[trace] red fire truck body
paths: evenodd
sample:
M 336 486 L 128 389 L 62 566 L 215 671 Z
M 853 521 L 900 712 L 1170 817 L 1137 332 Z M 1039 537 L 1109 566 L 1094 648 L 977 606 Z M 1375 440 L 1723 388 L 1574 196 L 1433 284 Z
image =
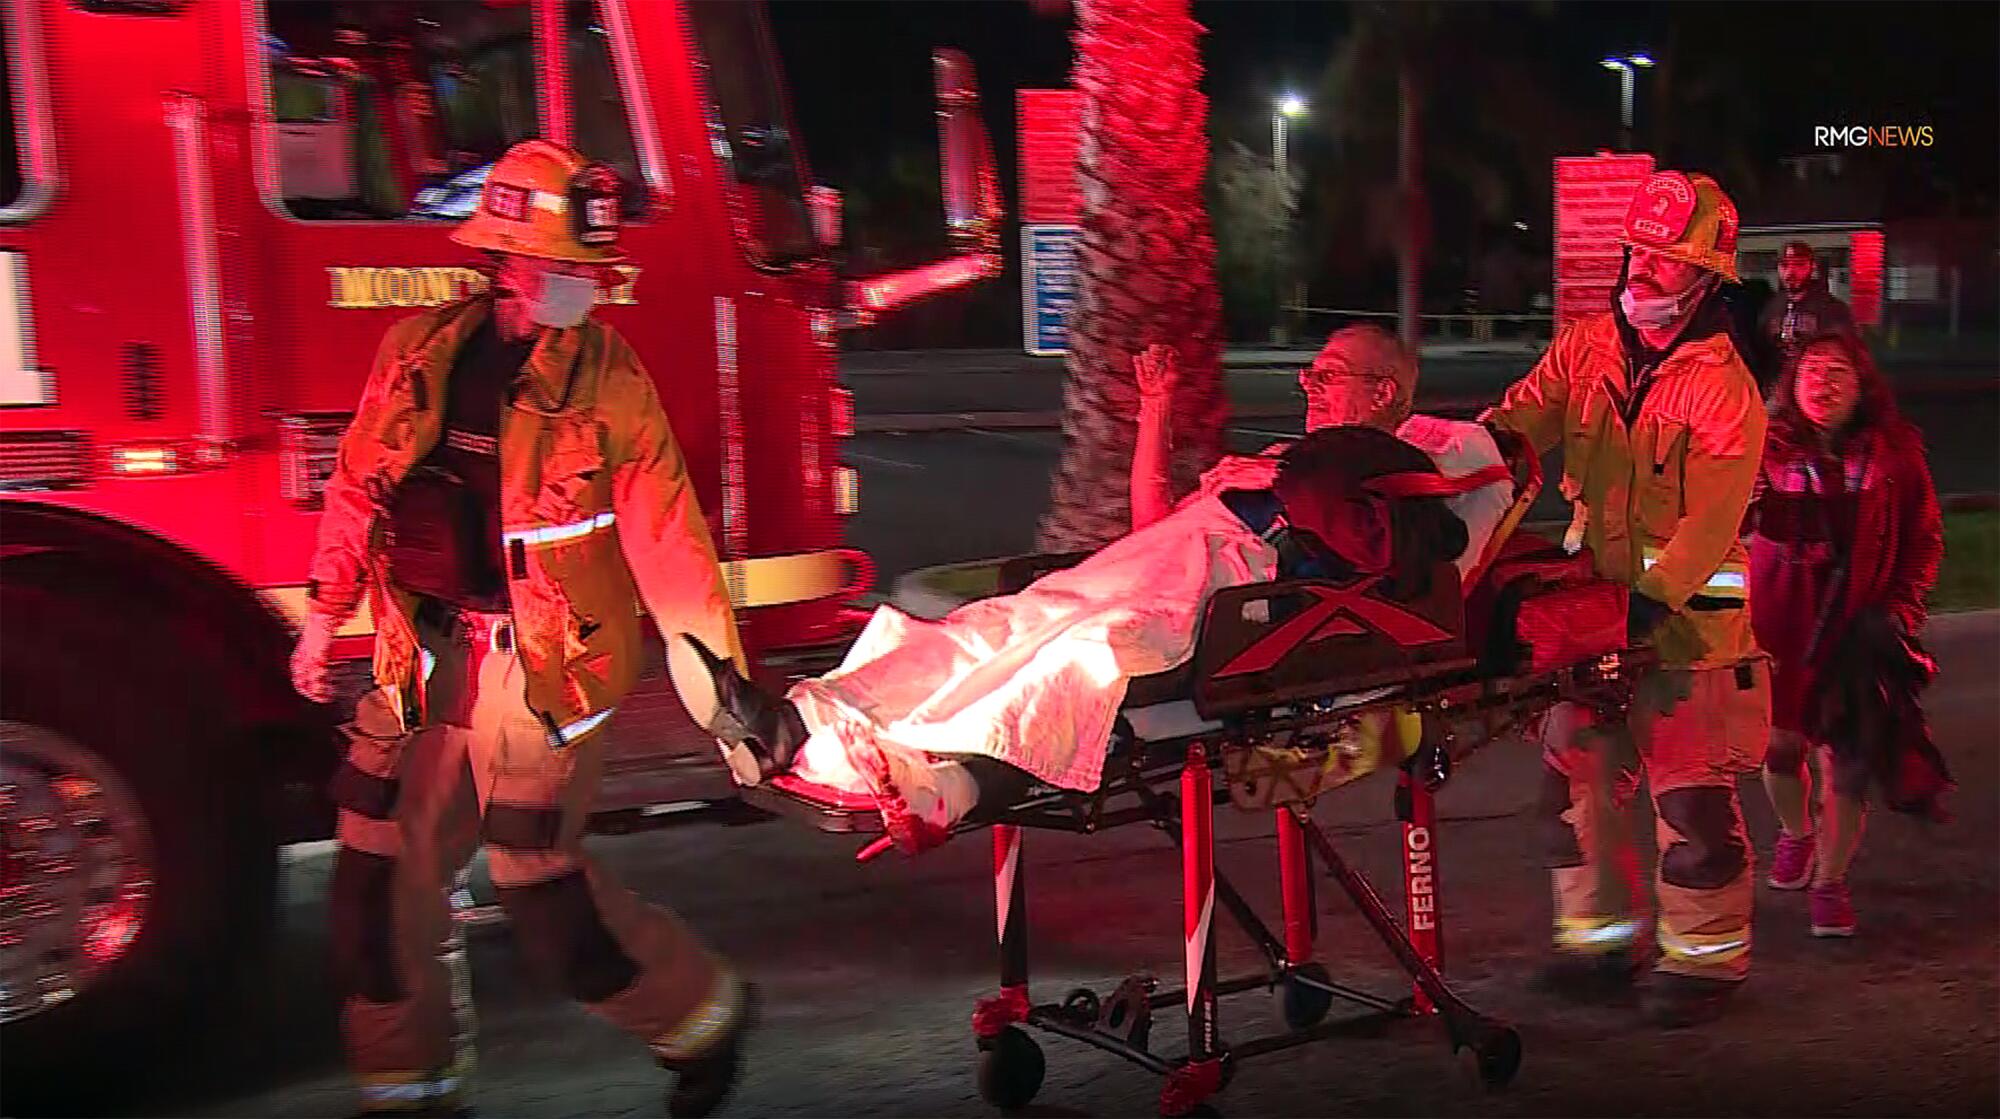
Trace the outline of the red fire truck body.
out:
M 996 193 L 969 66 L 951 51 L 936 56 L 947 202 L 958 255 L 910 273 L 846 282 L 834 270 L 838 195 L 810 184 L 759 5 L 655 0 L 26 0 L 6 7 L 0 207 L 0 725 L 5 737 L 6 914 L 0 917 L 0 1014 L 10 1038 L 62 1046 L 128 1015 L 175 953 L 224 944 L 268 907 L 275 841 L 309 837 L 329 819 L 312 789 L 331 762 L 330 716 L 290 694 L 284 668 L 316 530 L 319 492 L 382 335 L 393 322 L 486 282 L 446 233 L 476 202 L 483 172 L 509 143 L 536 134 L 564 140 L 615 167 L 627 183 L 626 284 L 605 293 L 599 313 L 630 340 L 656 380 L 724 561 L 748 648 L 762 656 L 840 642 L 871 579 L 865 557 L 842 546 L 842 520 L 858 500 L 853 474 L 839 462 L 852 404 L 836 383 L 837 332 L 925 294 L 995 274 Z M 56 858 L 47 836 L 70 835 L 86 857 Z M 365 652 L 366 615 L 345 630 L 348 653 Z

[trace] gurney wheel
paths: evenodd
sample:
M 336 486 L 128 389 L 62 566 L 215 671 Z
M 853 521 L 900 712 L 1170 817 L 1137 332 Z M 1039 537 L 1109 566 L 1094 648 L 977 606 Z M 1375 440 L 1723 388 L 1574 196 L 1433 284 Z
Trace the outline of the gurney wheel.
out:
M 1456 1055 L 1478 1083 L 1489 1089 L 1504 1088 L 1513 1080 L 1520 1066 L 1523 1052 L 1519 1035 L 1513 1028 L 1492 1022 L 1481 1022 L 1472 1032 L 1466 1044 L 1461 1047 Z
M 982 1040 L 977 1069 L 977 1082 L 981 1096 L 989 1103 L 1005 1111 L 1016 1110 L 1028 1104 L 1039 1090 L 1045 1075 L 1045 1058 L 1039 1046 L 1021 1028 L 1009 1027 L 991 1039 Z
M 1321 963 L 1307 963 L 1296 968 L 1282 980 L 1276 992 L 1279 1014 L 1284 1025 L 1294 1031 L 1308 1029 L 1320 1023 L 1328 1013 L 1334 997 L 1330 990 L 1301 981 L 1301 977 L 1325 984 L 1331 983 L 1331 975 Z

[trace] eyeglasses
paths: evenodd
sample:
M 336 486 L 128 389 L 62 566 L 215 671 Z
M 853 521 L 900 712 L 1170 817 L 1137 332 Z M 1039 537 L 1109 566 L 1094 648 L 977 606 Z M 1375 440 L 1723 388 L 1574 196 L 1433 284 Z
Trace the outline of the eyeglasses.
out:
M 1375 372 L 1356 372 L 1344 367 L 1326 368 L 1309 368 L 1300 373 L 1298 380 L 1302 390 L 1310 395 L 1317 391 L 1323 391 L 1335 381 L 1388 382 L 1395 383 L 1395 377 Z

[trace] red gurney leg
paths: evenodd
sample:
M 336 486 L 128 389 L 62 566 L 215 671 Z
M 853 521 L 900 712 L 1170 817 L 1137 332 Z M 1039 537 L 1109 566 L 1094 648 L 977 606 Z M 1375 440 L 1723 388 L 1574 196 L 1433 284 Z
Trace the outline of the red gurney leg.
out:
M 1020 1027 L 1033 1014 L 1028 989 L 1024 870 L 1021 858 L 1022 828 L 1009 825 L 993 826 L 996 927 L 1000 951 L 1001 990 L 996 997 L 979 1001 L 971 1020 L 979 1052 L 977 1079 L 982 1098 L 1006 1111 L 1018 1110 L 1033 1099 L 1045 1075 L 1045 1060 L 1039 1048 Z
M 1441 939 L 1438 926 L 1435 812 L 1434 796 L 1423 783 L 1405 772 L 1398 776 L 1407 793 L 1404 801 L 1410 809 L 1402 824 L 1406 920 L 1412 945 L 1427 964 L 1435 970 L 1441 970 Z M 1434 1013 L 1435 1008 L 1419 983 L 1414 990 L 1415 1006 L 1420 1013 Z
M 1286 963 L 1295 968 L 1312 961 L 1316 936 L 1316 915 L 1311 868 L 1302 828 L 1290 806 L 1276 809 Z
M 1027 1019 L 1029 1008 L 1024 871 L 1021 860 L 1022 828 L 1005 824 L 992 826 L 996 915 L 996 932 L 1000 953 L 1000 993 L 996 998 L 979 1001 L 973 1019 L 974 1034 L 981 1039 L 992 1039 L 1012 1025 Z
M 1421 754 L 1422 747 L 1397 741 L 1395 755 L 1411 755 L 1415 765 L 1406 764 L 1399 773 L 1396 804 L 1402 827 L 1406 927 L 1412 947 L 1433 971 L 1441 972 L 1441 938 L 1439 924 L 1434 787 L 1430 779 L 1430 759 Z M 1436 1008 L 1420 983 L 1413 986 L 1413 1002 L 1418 1013 L 1436 1013 Z M 1388 735 L 1401 739 L 1403 719 L 1392 719 Z
M 1222 1076 L 1221 1046 L 1217 1034 L 1213 916 L 1216 894 L 1213 860 L 1213 789 L 1205 746 L 1191 746 L 1181 774 L 1181 794 L 1184 924 L 1189 1052 L 1188 1063 L 1170 1074 L 1160 1096 L 1162 1113 L 1171 1116 L 1185 1115 L 1220 1088 Z

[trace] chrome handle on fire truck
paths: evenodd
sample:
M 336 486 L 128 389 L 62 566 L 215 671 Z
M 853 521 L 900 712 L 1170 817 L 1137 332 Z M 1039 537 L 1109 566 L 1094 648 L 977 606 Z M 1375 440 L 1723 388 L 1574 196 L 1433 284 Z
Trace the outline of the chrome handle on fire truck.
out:
M 0 406 L 43 406 L 55 403 L 56 392 L 52 373 L 38 366 L 26 254 L 17 250 L 0 250 Z
M 997 186 L 991 143 L 979 114 L 980 104 L 973 64 L 964 52 L 940 47 L 933 55 L 938 112 L 944 213 L 956 254 L 941 261 L 846 283 L 842 326 L 865 327 L 883 315 L 928 296 L 968 285 L 998 274 L 1002 266 L 998 250 L 999 223 L 1004 213 Z
M 223 326 L 222 296 L 208 131 L 209 107 L 204 98 L 184 92 L 173 92 L 166 99 L 165 117 L 172 135 L 195 358 L 199 408 L 196 439 L 219 449 L 227 447 L 234 437 Z
M 939 48 L 933 54 L 945 214 L 953 241 L 962 252 L 989 254 L 998 253 L 1000 221 L 1003 215 L 990 140 L 980 115 L 980 103 L 974 65 L 959 49 Z

